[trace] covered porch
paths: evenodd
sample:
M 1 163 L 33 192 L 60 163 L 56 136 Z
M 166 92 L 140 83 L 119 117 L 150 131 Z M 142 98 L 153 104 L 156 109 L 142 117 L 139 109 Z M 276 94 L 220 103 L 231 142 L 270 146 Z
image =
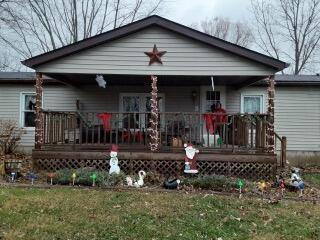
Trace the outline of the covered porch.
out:
M 134 77 L 122 76 L 116 77 L 105 75 L 108 85 L 106 89 L 100 89 L 95 81 L 95 75 L 70 75 L 60 76 L 52 75 L 56 80 L 81 91 L 69 101 L 73 103 L 74 111 L 64 111 L 57 109 L 44 108 L 40 110 L 41 122 L 38 144 L 33 152 L 33 156 L 39 168 L 46 170 L 54 170 L 67 167 L 75 168 L 87 166 L 108 170 L 108 154 L 112 144 L 119 145 L 120 151 L 119 155 L 120 165 L 127 173 L 138 171 L 140 168 L 152 170 L 166 174 L 178 174 L 183 168 L 184 150 L 183 143 L 191 143 L 200 150 L 198 165 L 201 170 L 202 174 L 220 174 L 236 176 L 268 177 L 274 173 L 277 163 L 276 155 L 270 148 L 274 147 L 275 135 L 270 136 L 270 115 L 266 113 L 231 113 L 227 111 L 235 107 L 227 103 L 227 93 L 234 91 L 240 86 L 247 84 L 251 77 L 233 77 L 233 84 L 225 84 L 228 78 L 218 77 L 214 79 L 214 92 L 211 83 L 211 77 L 158 77 L 158 100 L 159 108 L 157 130 L 159 134 L 158 151 L 150 151 L 150 132 L 152 127 L 150 123 L 151 112 L 149 100 L 150 100 L 151 79 L 147 76 Z M 226 109 L 226 113 L 211 113 L 210 106 L 218 102 Z M 118 91 L 113 95 L 106 94 L 106 98 L 101 98 L 99 91 L 105 91 L 109 88 L 110 92 Z M 172 95 L 180 95 L 181 100 L 172 97 Z M 38 74 L 38 81 L 41 81 L 42 74 Z M 178 93 L 187 90 L 185 94 Z M 107 103 L 114 102 L 111 106 Z M 273 82 L 270 76 L 269 81 Z

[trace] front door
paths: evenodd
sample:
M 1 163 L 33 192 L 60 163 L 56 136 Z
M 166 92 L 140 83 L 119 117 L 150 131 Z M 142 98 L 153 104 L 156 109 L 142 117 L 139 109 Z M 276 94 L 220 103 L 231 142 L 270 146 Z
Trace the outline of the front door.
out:
M 149 93 L 120 93 L 120 112 L 123 113 L 123 127 L 132 129 L 134 128 L 143 129 L 147 127 L 149 120 L 151 109 L 151 97 Z M 158 94 L 158 107 L 160 112 L 164 111 L 164 94 Z

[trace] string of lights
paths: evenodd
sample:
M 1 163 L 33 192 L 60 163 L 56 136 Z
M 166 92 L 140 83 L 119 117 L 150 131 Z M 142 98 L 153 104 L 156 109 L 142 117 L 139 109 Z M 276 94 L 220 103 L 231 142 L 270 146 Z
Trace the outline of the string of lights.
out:
M 267 89 L 268 95 L 268 117 L 267 134 L 268 152 L 274 153 L 275 151 L 275 141 L 274 122 L 274 106 L 275 88 L 275 84 L 274 77 L 269 77 L 268 81 L 268 85 L 269 84 Z
M 36 81 L 35 90 L 36 88 L 36 95 L 35 114 L 36 112 L 35 121 L 35 143 L 36 149 L 39 149 L 41 146 L 43 142 L 43 120 L 41 115 L 42 103 L 42 97 L 43 89 L 42 85 L 43 83 L 43 79 L 41 74 L 37 74 Z
M 157 151 L 159 147 L 159 141 L 158 122 L 158 111 L 159 113 L 157 98 L 158 89 L 157 88 L 157 77 L 155 76 L 151 76 L 152 83 L 151 84 L 152 89 L 151 94 L 151 112 L 150 123 L 151 127 L 150 132 L 150 147 L 151 151 Z

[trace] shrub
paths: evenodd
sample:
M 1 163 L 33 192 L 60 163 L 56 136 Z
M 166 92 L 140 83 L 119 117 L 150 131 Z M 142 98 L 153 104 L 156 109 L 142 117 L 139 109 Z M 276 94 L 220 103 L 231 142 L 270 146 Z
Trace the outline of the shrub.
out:
M 102 184 L 105 186 L 120 186 L 125 184 L 126 179 L 126 175 L 124 173 L 120 172 L 120 174 L 114 174 L 116 173 L 108 174 L 107 174 L 105 179 L 104 180 Z
M 81 168 L 76 170 L 68 169 L 64 169 L 57 171 L 53 180 L 53 183 L 57 184 L 66 185 L 71 184 L 72 182 L 72 174 L 76 172 L 76 176 L 75 183 L 77 185 L 92 186 L 93 181 L 91 177 L 95 172 L 97 178 L 96 179 L 95 184 L 98 186 L 116 186 L 124 184 L 126 175 L 122 173 L 118 174 L 108 174 L 107 172 L 94 169 L 95 168 Z M 50 179 L 47 180 L 50 181 Z
M 58 184 L 64 185 L 68 185 L 71 181 L 72 183 L 71 177 L 73 172 L 72 169 L 63 169 L 58 171 L 57 171 L 54 178 L 53 179 L 53 183 Z
M 0 119 L 0 155 L 3 154 L 10 154 L 14 153 L 14 152 L 18 146 L 19 142 L 21 139 L 21 137 L 24 132 L 22 128 L 19 128 L 17 122 L 12 120 L 6 120 Z
M 192 186 L 195 188 L 201 189 L 222 191 L 229 190 L 236 187 L 236 183 L 235 180 L 226 177 L 222 175 L 206 175 L 204 176 L 200 176 L 196 178 L 188 178 L 183 181 L 183 184 L 186 185 Z
M 152 171 L 148 172 L 147 171 L 144 181 L 147 185 L 162 185 L 165 180 L 165 178 L 160 173 Z

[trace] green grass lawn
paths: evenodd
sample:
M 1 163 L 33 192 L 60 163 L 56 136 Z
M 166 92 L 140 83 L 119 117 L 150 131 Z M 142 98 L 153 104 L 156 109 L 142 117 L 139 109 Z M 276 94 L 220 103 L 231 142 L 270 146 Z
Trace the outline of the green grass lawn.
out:
M 304 179 L 309 183 L 313 185 L 313 186 L 320 187 L 320 173 L 307 173 L 303 175 Z
M 275 205 L 270 205 L 258 199 L 240 199 L 232 197 L 176 193 L 140 192 L 136 191 L 120 192 L 62 188 L 49 190 L 8 188 L 2 187 L 0 191 L 0 239 L 84 239 L 88 240 L 97 239 L 216 239 L 220 237 L 224 240 L 231 239 L 320 239 L 320 206 L 308 203 L 285 201 Z

